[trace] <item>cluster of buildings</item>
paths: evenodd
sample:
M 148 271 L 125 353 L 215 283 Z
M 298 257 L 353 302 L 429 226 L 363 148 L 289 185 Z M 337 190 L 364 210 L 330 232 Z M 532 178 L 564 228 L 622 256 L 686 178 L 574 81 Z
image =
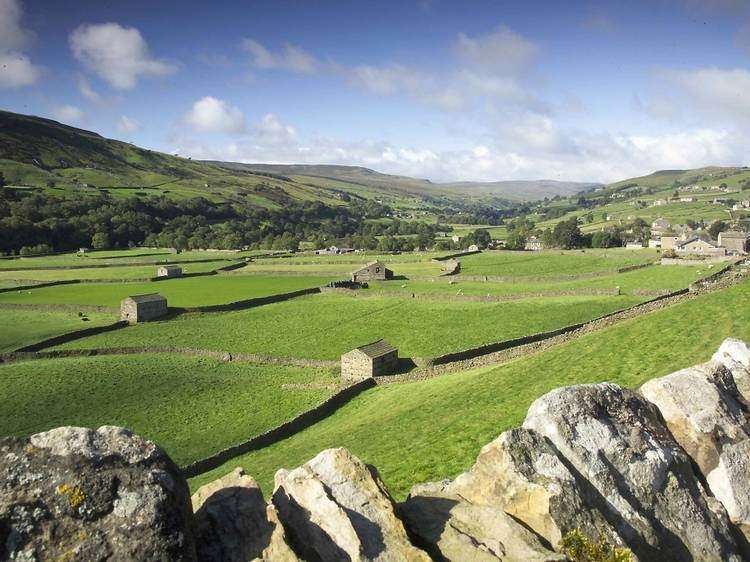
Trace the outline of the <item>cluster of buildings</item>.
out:
M 729 254 L 737 255 L 746 254 L 750 248 L 750 234 L 744 231 L 732 230 L 719 233 L 717 240 L 712 240 L 704 234 L 697 233 L 685 225 L 678 225 L 672 226 L 666 219 L 660 218 L 654 221 L 651 226 L 652 237 L 649 241 L 649 247 L 665 250 L 673 250 L 679 254 L 705 255 L 722 256 Z

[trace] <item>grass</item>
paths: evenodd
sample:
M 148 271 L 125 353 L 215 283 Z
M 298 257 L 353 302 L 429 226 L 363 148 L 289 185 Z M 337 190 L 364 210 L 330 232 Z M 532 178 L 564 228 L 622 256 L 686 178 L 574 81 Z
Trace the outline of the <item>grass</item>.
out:
M 215 275 L 211 276 L 168 280 L 155 282 L 78 284 L 0 293 L 0 303 L 49 304 L 57 303 L 66 304 L 84 304 L 110 306 L 119 306 L 120 301 L 126 296 L 157 292 L 167 297 L 170 306 L 179 307 L 189 307 L 228 303 L 240 300 L 267 296 L 320 286 L 328 282 L 331 278 L 301 277 L 276 277 Z
M 114 424 L 127 427 L 165 447 L 174 460 L 180 464 L 191 462 L 267 430 L 322 401 L 331 394 L 331 390 L 282 390 L 282 383 L 333 383 L 335 377 L 328 371 L 293 367 L 265 366 L 162 354 L 149 354 L 43 360 L 0 365 L 0 435 L 26 435 L 64 425 L 95 427 Z
M 559 386 L 608 381 L 635 388 L 648 380 L 709 359 L 724 338 L 732 336 L 750 340 L 750 283 L 746 282 L 606 329 L 507 364 L 447 375 L 425 381 L 380 387 L 367 391 L 315 426 L 279 443 L 236 459 L 191 481 L 193 488 L 223 475 L 236 466 L 242 466 L 259 481 L 265 492 L 270 492 L 274 472 L 280 468 L 293 468 L 305 462 L 325 448 L 337 446 L 348 447 L 364 461 L 376 465 L 391 492 L 403 499 L 413 483 L 452 477 L 471 466 L 480 448 L 502 432 L 520 425 L 532 400 Z
M 118 319 L 116 314 L 96 313 L 85 313 L 90 321 L 82 321 L 75 312 L 1 309 L 0 314 L 0 353 L 9 352 L 30 344 L 71 331 L 112 323 Z
M 514 277 L 519 276 L 553 276 L 574 275 L 612 270 L 628 266 L 656 261 L 657 253 L 651 250 L 625 250 L 621 249 L 601 250 L 588 249 L 567 251 L 553 250 L 538 252 L 491 251 L 460 258 L 462 273 L 468 275 L 485 275 Z
M 122 330 L 90 337 L 65 344 L 66 348 L 110 347 L 148 345 L 180 345 L 219 350 L 322 359 L 334 359 L 355 347 L 384 337 L 396 346 L 403 357 L 429 357 L 576 323 L 637 303 L 640 299 L 629 297 L 574 297 L 529 299 L 503 303 L 435 302 L 398 298 L 358 298 L 325 293 L 249 310 L 209 315 L 191 314 L 164 321 L 141 324 Z
M 520 278 L 515 282 L 491 282 L 464 281 L 460 278 L 450 277 L 426 281 L 399 280 L 389 281 L 376 281 L 369 284 L 373 291 L 394 291 L 406 293 L 445 294 L 454 295 L 459 292 L 468 295 L 508 295 L 537 292 L 597 288 L 613 289 L 619 286 L 622 294 L 631 294 L 637 289 L 652 290 L 674 290 L 686 287 L 691 283 L 716 271 L 717 265 L 710 269 L 697 263 L 695 268 L 675 265 L 666 266 L 656 265 L 624 273 L 571 281 L 530 282 Z
M 155 264 L 144 266 L 135 265 L 127 266 L 128 265 L 109 267 L 96 267 L 76 269 L 48 269 L 36 268 L 19 271 L 9 271 L 0 269 L 0 280 L 35 281 L 45 282 L 77 279 L 94 280 L 99 279 L 112 280 L 142 279 L 155 277 L 159 266 Z M 187 263 L 181 264 L 184 273 L 208 272 L 226 266 L 230 262 L 222 261 L 211 261 L 213 262 Z

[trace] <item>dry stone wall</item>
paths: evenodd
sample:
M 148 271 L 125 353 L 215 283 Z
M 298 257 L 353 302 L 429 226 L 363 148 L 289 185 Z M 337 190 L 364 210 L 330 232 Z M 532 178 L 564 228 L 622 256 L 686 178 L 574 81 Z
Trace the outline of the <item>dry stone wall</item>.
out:
M 189 499 L 185 480 L 162 450 L 122 428 L 62 428 L 24 438 L 0 438 L 0 559 L 92 559 L 239 561 L 480 561 L 566 561 L 561 538 L 576 530 L 595 543 L 628 550 L 631 560 L 643 562 L 683 561 L 736 562 L 750 559 L 747 537 L 750 514 L 750 349 L 743 341 L 727 339 L 708 363 L 650 381 L 637 391 L 606 383 L 572 386 L 551 391 L 533 402 L 522 426 L 506 431 L 482 449 L 473 467 L 455 479 L 415 485 L 404 503 L 395 502 L 376 470 L 342 447 L 324 450 L 301 467 L 277 471 L 273 492 L 267 502 L 255 480 L 240 468 L 202 487 Z

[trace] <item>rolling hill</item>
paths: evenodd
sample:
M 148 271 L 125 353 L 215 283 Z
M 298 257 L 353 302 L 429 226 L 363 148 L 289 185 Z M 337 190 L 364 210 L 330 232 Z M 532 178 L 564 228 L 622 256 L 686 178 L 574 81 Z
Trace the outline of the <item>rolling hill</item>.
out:
M 366 168 L 352 166 L 247 164 L 193 160 L 142 148 L 48 119 L 0 111 L 0 169 L 8 185 L 16 189 L 40 189 L 68 198 L 107 194 L 116 197 L 140 197 L 165 195 L 170 198 L 187 198 L 201 196 L 216 202 L 243 202 L 267 208 L 278 208 L 291 202 L 318 201 L 330 205 L 345 205 L 352 200 L 375 199 L 398 209 L 461 207 L 467 203 L 480 203 L 496 206 L 508 206 L 511 201 L 533 200 L 558 194 L 565 195 L 593 188 L 596 184 L 543 181 L 533 182 L 497 182 L 487 183 L 465 182 L 442 184 L 421 179 L 383 174 Z

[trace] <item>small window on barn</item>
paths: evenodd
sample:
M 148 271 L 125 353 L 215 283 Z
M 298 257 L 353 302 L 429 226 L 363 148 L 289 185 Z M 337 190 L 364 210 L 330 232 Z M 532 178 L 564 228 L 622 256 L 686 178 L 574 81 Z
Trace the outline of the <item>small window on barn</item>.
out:
M 376 267 L 375 270 L 376 273 L 379 273 L 380 272 L 380 268 L 378 267 Z

